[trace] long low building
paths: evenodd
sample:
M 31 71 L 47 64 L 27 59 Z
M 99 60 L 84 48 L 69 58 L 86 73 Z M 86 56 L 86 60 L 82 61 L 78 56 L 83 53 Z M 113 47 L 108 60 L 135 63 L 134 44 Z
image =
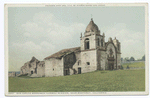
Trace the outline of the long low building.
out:
M 43 63 L 38 63 L 40 62 L 35 60 L 33 63 L 32 60 L 26 64 L 24 66 L 22 69 L 25 67 L 29 69 L 27 71 L 22 71 L 24 72 L 31 74 L 36 73 L 34 74 L 39 74 L 37 73 L 41 74 L 36 76 L 40 76 L 50 77 L 57 76 L 62 76 L 75 74 L 79 74 L 93 71 L 100 70 L 113 70 L 120 69 L 121 65 L 121 44 L 117 38 L 112 39 L 111 36 L 107 42 L 105 40 L 105 36 L 104 32 L 102 35 L 98 27 L 94 22 L 92 18 L 89 24 L 88 24 L 86 28 L 83 37 L 81 33 L 80 42 L 80 47 L 77 47 L 68 49 L 64 49 L 45 58 L 44 59 Z M 42 67 L 37 67 L 40 65 L 45 65 Z M 29 65 L 33 66 L 30 68 L 29 68 L 30 66 Z

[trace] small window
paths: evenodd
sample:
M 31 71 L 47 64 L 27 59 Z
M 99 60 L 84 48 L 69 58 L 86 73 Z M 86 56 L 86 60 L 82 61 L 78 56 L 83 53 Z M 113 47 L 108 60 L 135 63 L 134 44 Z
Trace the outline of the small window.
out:
M 90 65 L 90 62 L 87 62 L 87 65 Z

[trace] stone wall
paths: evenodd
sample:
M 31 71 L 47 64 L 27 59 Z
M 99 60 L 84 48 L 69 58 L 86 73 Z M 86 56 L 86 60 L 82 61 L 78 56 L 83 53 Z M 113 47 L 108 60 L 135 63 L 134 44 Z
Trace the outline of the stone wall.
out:
M 50 58 L 51 59 L 46 59 L 45 62 L 45 77 L 49 77 L 58 76 L 63 76 L 64 75 L 63 70 L 64 70 L 63 63 L 63 57 L 62 59 Z
M 84 73 L 93 71 L 97 70 L 97 56 L 96 58 L 97 54 L 96 56 L 96 50 L 93 50 L 89 51 L 91 50 L 87 51 L 89 50 L 81 52 L 81 73 Z
M 44 76 L 45 72 L 45 62 L 44 61 L 40 61 L 38 60 L 34 57 L 32 57 L 32 59 L 24 64 L 24 66 L 22 66 L 20 70 L 21 70 L 20 73 L 21 74 L 26 74 L 30 75 L 35 74 L 39 77 L 40 77 Z
M 37 76 L 40 77 L 44 77 L 45 75 L 45 62 L 44 61 L 40 61 L 42 62 L 38 63 L 37 68 Z
M 98 62 L 97 60 L 98 64 L 98 68 L 96 69 L 101 70 L 105 70 L 106 64 L 106 51 L 98 50 L 97 54 L 98 56 Z
M 20 73 L 23 74 L 30 74 L 31 67 L 30 66 L 30 62 L 26 62 L 21 68 L 21 69 Z

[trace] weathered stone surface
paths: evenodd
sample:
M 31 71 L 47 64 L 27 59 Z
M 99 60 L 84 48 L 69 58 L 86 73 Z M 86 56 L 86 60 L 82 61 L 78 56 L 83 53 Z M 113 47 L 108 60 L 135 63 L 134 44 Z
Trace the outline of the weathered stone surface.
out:
M 40 61 L 34 57 L 32 57 L 32 59 L 24 64 L 25 65 L 21 67 L 21 72 L 20 70 L 21 74 L 26 74 L 30 75 L 34 74 L 38 76 L 36 77 L 41 77 L 45 76 L 45 62 L 44 61 Z
M 46 59 L 45 62 L 45 76 L 48 77 L 59 76 L 63 76 L 64 75 L 64 71 L 62 70 L 64 70 L 63 63 L 63 58 L 59 59 L 53 58 L 49 58 L 51 59 Z

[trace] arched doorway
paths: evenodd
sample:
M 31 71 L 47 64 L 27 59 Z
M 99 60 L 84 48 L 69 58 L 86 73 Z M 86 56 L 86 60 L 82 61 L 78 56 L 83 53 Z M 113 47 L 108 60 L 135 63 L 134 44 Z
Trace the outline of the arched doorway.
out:
M 114 61 L 115 61 L 112 48 L 110 48 L 108 58 L 107 56 L 108 60 L 108 68 L 109 70 L 113 70 L 114 68 Z
M 114 57 L 108 57 L 108 68 L 109 70 L 113 70 L 114 68 Z

